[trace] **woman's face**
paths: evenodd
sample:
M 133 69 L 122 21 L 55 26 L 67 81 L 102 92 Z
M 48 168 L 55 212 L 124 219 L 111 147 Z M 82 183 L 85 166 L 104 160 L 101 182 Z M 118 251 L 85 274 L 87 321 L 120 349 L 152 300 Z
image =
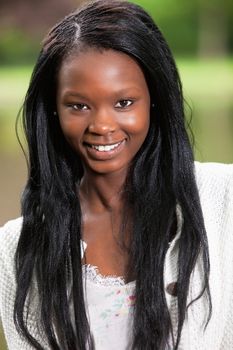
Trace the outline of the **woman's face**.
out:
M 80 53 L 75 56 L 71 56 L 64 61 L 60 69 L 58 76 L 57 109 L 61 127 L 65 137 L 70 145 L 81 157 L 85 171 L 90 170 L 100 174 L 111 173 L 126 169 L 142 145 L 148 132 L 150 120 L 150 96 L 143 72 L 139 66 L 129 55 L 113 50 L 100 50 L 90 48 L 85 52 Z

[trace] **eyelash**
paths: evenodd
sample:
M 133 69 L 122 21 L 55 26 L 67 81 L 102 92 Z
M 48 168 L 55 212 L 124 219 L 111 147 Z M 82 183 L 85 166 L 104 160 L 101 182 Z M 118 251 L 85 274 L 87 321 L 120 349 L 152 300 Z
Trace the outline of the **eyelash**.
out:
M 116 103 L 115 108 L 120 109 L 124 109 L 129 107 L 135 102 L 131 99 L 122 99 L 124 100 L 120 100 Z M 76 111 L 84 111 L 88 109 L 89 109 L 88 105 L 87 105 L 83 103 L 74 103 L 72 104 L 73 103 L 66 105 Z M 131 102 L 128 105 L 124 106 L 118 106 L 117 108 L 117 104 L 121 103 L 123 102 Z M 86 108 L 79 108 L 81 107 L 88 107 Z
M 131 99 L 125 99 L 118 101 L 116 105 L 122 102 L 130 102 L 130 104 L 126 106 L 116 107 L 117 108 L 125 108 L 130 107 L 133 103 L 134 101 Z

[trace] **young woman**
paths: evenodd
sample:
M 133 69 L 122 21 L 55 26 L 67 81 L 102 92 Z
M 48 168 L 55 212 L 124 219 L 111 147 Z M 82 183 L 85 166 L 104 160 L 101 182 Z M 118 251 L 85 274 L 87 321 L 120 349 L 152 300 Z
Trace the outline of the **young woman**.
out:
M 170 51 L 161 33 L 148 14 L 138 6 L 124 1 L 106 0 L 89 3 L 67 17 L 52 29 L 46 38 L 34 70 L 24 105 L 23 119 L 29 153 L 29 177 L 22 200 L 22 218 L 8 222 L 0 231 L 0 313 L 9 350 L 43 349 L 82 350 L 87 349 L 108 350 L 139 349 L 230 350 L 233 346 L 233 214 L 233 165 L 194 163 L 193 155 L 185 127 L 182 90 L 176 67 Z

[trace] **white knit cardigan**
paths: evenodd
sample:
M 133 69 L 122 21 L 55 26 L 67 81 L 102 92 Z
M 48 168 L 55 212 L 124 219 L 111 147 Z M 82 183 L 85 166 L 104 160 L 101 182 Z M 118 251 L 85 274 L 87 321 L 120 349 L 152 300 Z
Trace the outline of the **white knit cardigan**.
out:
M 207 233 L 209 246 L 210 264 L 210 289 L 213 307 L 211 319 L 205 331 L 203 327 L 208 315 L 208 311 L 206 295 L 191 305 L 188 310 L 183 329 L 179 350 L 233 350 L 233 165 L 227 165 L 215 163 L 201 163 L 195 162 L 196 176 Z M 23 219 L 17 219 L 8 222 L 5 226 L 0 229 L 0 316 L 9 350 L 31 350 L 32 348 L 27 342 L 18 335 L 13 322 L 13 311 L 16 289 L 14 263 L 14 256 Z M 177 319 L 177 298 L 169 293 L 169 285 L 177 280 L 177 261 L 180 230 L 178 227 L 177 233 L 168 250 L 165 263 L 164 274 L 166 297 L 173 325 L 176 329 Z M 38 315 L 37 309 L 38 305 L 36 291 L 32 297 L 32 305 L 29 310 L 28 321 L 30 331 L 42 345 L 45 350 L 49 349 L 42 331 L 37 323 Z M 202 284 L 202 272 L 199 258 L 191 277 L 188 301 L 192 299 L 199 294 Z M 182 219 L 178 217 L 178 221 L 182 224 Z

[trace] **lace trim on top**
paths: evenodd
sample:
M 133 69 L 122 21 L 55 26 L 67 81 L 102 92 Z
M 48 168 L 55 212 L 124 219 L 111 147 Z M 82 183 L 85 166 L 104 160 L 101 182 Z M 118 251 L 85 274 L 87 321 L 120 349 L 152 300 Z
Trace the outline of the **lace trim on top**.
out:
M 106 276 L 101 274 L 99 271 L 97 266 L 95 266 L 88 264 L 84 264 L 82 267 L 83 271 L 83 275 L 87 278 L 87 280 L 91 281 L 98 285 L 105 286 L 124 286 L 126 285 L 125 280 L 124 278 L 120 276 L 108 275 Z

